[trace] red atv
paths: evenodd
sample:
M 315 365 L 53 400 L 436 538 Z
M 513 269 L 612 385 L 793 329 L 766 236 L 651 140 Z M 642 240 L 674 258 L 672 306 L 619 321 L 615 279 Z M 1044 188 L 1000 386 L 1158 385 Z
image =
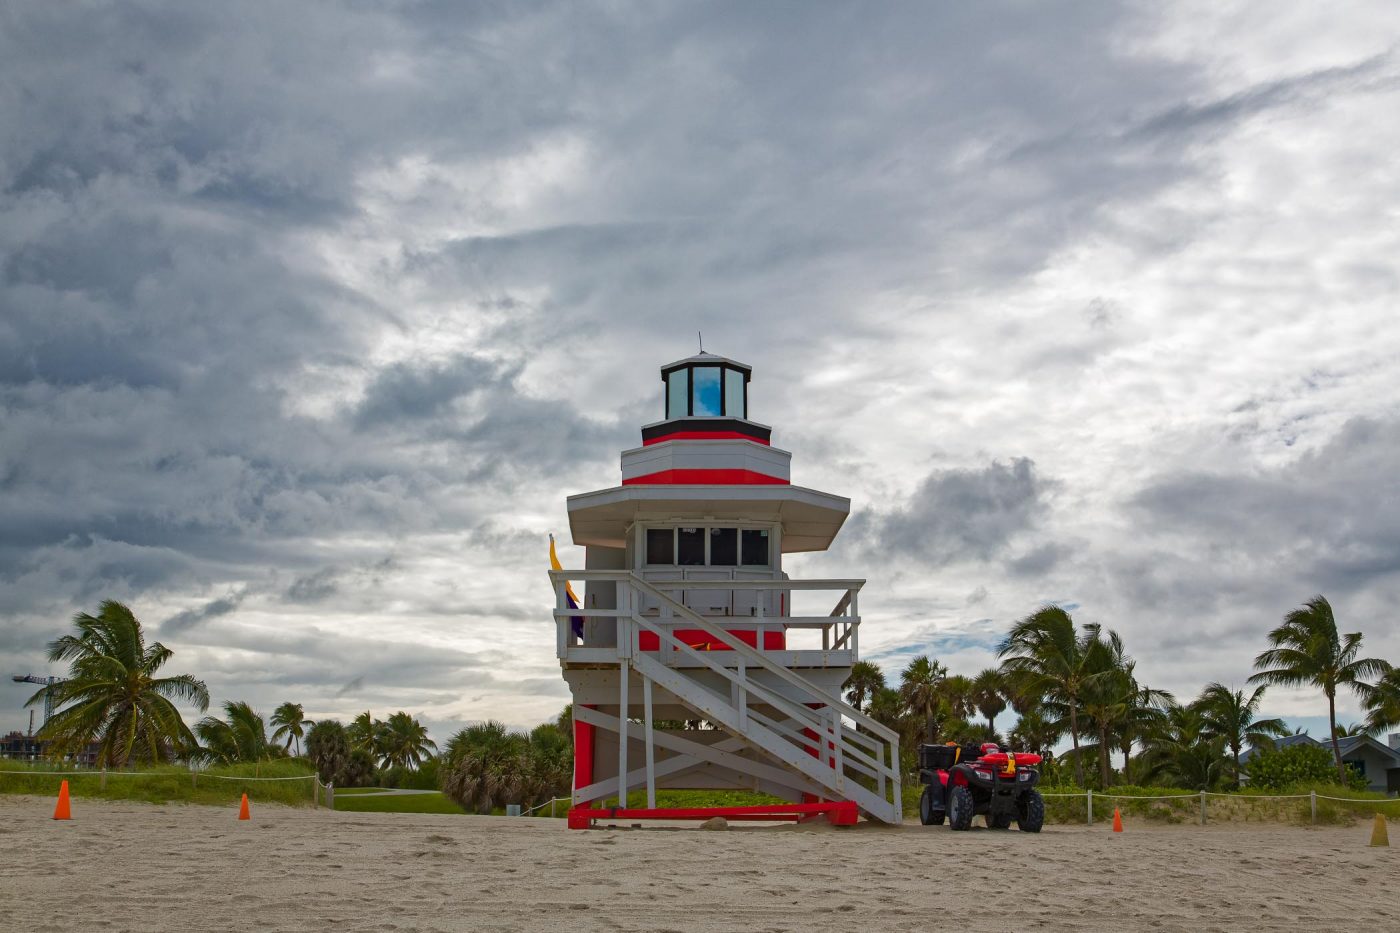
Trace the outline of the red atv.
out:
M 1037 789 L 1039 771 L 1033 767 L 1042 761 L 1039 754 L 1010 751 L 992 743 L 978 745 L 919 745 L 920 781 L 925 785 L 920 801 L 920 818 L 923 825 L 940 825 L 947 818 L 951 830 L 970 830 L 974 814 L 984 814 L 989 829 L 1007 829 L 1014 819 L 1021 831 L 1039 833 L 1044 821 L 1044 800 Z

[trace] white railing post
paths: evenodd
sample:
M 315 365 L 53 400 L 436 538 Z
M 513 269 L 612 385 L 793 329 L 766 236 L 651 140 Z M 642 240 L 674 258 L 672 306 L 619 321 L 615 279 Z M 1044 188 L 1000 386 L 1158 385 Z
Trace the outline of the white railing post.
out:
M 627 756 L 628 734 L 627 730 L 628 712 L 629 669 L 627 657 L 619 657 L 620 682 L 619 686 L 618 773 L 618 806 L 624 809 L 627 805 Z
M 1206 797 L 1206 793 L 1203 789 L 1200 793 L 1200 825 L 1205 826 L 1207 822 Z
M 1315 790 L 1310 791 L 1311 815 L 1311 821 L 1314 826 L 1317 822 L 1317 795 Z
M 859 646 L 858 642 L 859 624 L 858 591 L 852 590 L 849 609 L 850 620 L 848 624 L 851 626 L 850 637 L 850 649 L 853 659 L 859 660 Z
M 644 707 L 644 724 L 646 765 L 647 781 L 647 805 L 651 810 L 656 808 L 655 764 L 654 755 L 653 727 L 652 684 L 651 680 L 644 675 L 642 679 Z
M 1093 797 L 1092 788 L 1086 790 L 1087 810 L 1087 826 L 1093 826 Z

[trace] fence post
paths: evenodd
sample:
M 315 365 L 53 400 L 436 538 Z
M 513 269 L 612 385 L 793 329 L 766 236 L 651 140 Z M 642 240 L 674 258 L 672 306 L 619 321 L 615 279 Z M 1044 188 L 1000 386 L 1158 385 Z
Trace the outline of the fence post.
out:
M 550 804 L 550 817 L 553 818 L 555 817 L 555 799 L 551 799 Z
M 334 785 L 332 781 L 326 785 L 326 804 L 327 808 L 334 810 Z
M 313 794 L 313 808 L 319 807 L 319 779 L 318 775 L 313 775 L 313 782 L 312 786 Z
M 1203 789 L 1200 793 L 1200 825 L 1205 826 L 1207 822 L 1207 814 L 1206 793 Z
M 1087 825 L 1092 826 L 1093 824 L 1093 798 L 1092 789 L 1086 789 L 1087 809 Z
M 1310 791 L 1311 815 L 1311 821 L 1314 826 L 1317 822 L 1317 795 L 1315 790 Z
M 107 779 L 107 769 L 104 765 L 102 769 L 100 779 L 100 790 L 105 791 Z

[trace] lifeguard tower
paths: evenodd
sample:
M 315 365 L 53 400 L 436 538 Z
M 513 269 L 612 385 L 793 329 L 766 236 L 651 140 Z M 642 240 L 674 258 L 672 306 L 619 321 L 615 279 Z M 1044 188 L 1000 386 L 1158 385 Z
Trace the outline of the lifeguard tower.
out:
M 663 367 L 665 419 L 642 427 L 640 446 L 621 453 L 621 485 L 567 498 L 573 543 L 586 547 L 585 569 L 550 571 L 556 594 L 557 654 L 574 700 L 575 759 L 570 828 L 587 828 L 597 819 L 708 818 L 767 820 L 825 818 L 838 825 L 854 824 L 861 814 L 886 823 L 900 823 L 902 811 L 897 734 L 843 701 L 840 690 L 858 656 L 858 596 L 863 579 L 792 580 L 783 570 L 784 554 L 828 549 L 849 512 L 849 499 L 790 484 L 790 453 L 770 445 L 771 428 L 749 419 L 750 366 L 703 352 Z M 760 806 L 674 809 L 656 807 L 658 788 L 743 789 L 763 792 L 787 802 Z M 568 581 L 584 584 L 576 608 Z

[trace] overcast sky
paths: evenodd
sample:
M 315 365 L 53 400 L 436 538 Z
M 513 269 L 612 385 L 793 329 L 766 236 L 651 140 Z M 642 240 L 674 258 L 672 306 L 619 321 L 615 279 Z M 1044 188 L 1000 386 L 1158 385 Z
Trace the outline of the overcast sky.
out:
M 554 657 L 546 534 L 568 541 L 565 495 L 617 485 L 619 455 L 662 410 L 659 365 L 705 347 L 752 364 L 751 412 L 793 456 L 793 482 L 851 498 L 853 515 L 831 553 L 791 561 L 794 576 L 865 576 L 861 648 L 892 675 L 917 652 L 975 674 L 1012 621 L 1051 600 L 1122 633 L 1145 681 L 1189 699 L 1210 679 L 1243 685 L 1270 626 L 1318 592 L 1376 656 L 1400 658 L 1400 4 L 1190 4 L 431 3 L 7 4 L 0 11 L 0 664 L 6 672 L 50 672 L 43 646 L 105 597 L 127 602 L 216 701 L 302 702 L 311 718 L 409 710 L 437 736 L 487 716 L 525 727 L 556 714 L 569 697 Z M 1272 691 L 1266 710 L 1320 733 L 1321 697 Z M 4 685 L 0 729 L 25 726 L 24 687 Z M 1349 694 L 1338 715 L 1361 718 Z

